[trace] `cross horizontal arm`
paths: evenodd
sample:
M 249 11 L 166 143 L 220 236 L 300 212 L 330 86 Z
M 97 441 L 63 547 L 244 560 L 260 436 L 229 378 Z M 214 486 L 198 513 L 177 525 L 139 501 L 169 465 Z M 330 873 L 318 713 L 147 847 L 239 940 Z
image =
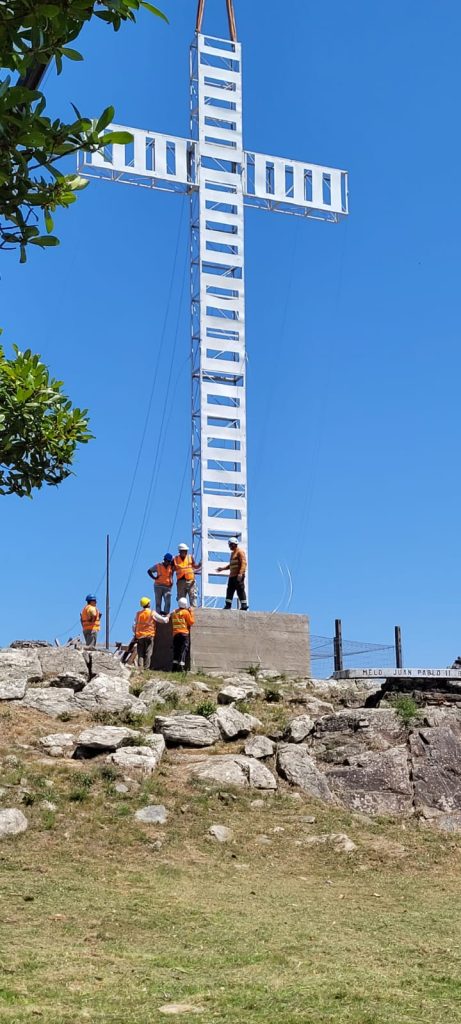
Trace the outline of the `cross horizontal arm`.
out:
M 242 165 L 243 191 L 246 205 L 284 212 L 335 219 L 348 214 L 348 175 L 344 170 L 251 152 L 244 152 Z M 90 154 L 84 153 L 79 156 L 79 172 L 86 177 L 106 177 L 123 182 L 177 192 L 189 192 L 200 185 L 200 143 L 192 140 L 112 124 L 109 130 L 131 132 L 134 142 L 127 144 L 109 144 L 102 152 Z M 224 147 L 222 163 L 223 175 L 228 171 L 233 162 L 223 157 L 232 155 L 232 149 L 227 153 Z

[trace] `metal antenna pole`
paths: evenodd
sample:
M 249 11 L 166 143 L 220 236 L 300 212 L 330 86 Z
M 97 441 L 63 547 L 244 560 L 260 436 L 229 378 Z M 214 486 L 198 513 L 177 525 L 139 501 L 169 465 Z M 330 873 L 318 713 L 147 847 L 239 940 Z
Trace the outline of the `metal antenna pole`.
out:
M 108 534 L 106 537 L 106 617 L 105 640 L 105 645 L 106 649 L 109 649 L 110 643 L 110 537 Z

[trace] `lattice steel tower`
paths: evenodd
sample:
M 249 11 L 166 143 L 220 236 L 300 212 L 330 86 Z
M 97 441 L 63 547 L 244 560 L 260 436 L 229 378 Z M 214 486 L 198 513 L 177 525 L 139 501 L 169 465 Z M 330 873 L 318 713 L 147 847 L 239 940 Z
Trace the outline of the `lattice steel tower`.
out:
M 116 125 L 110 127 L 132 132 L 133 144 L 108 146 L 103 153 L 80 156 L 80 173 L 162 190 L 187 193 L 190 197 L 191 215 L 192 512 L 193 549 L 196 560 L 202 562 L 201 604 L 222 607 L 227 583 L 213 570 L 228 557 L 227 539 L 235 534 L 248 549 L 246 392 L 244 205 L 335 222 L 348 213 L 348 184 L 346 171 L 243 150 L 241 45 L 237 40 L 233 0 L 226 0 L 230 37 L 222 40 L 202 33 L 205 0 L 199 0 L 195 35 L 191 47 L 190 117 L 191 139 L 184 139 Z

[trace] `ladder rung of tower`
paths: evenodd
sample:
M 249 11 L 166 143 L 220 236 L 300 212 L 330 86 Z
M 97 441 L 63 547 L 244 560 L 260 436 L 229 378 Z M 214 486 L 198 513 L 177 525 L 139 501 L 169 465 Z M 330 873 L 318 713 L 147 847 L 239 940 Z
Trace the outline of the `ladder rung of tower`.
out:
M 248 551 L 246 392 L 244 205 L 276 212 L 335 222 L 348 214 L 348 176 L 346 170 L 243 150 L 242 87 L 242 46 L 237 40 L 233 0 L 226 0 L 230 39 L 215 38 L 201 32 L 206 0 L 199 0 L 197 27 L 191 47 L 190 108 L 190 139 L 182 138 L 114 124 L 109 129 L 131 132 L 133 143 L 108 145 L 103 152 L 79 155 L 79 171 L 83 176 L 104 178 L 162 191 L 179 192 L 189 196 L 191 243 L 192 472 L 192 529 L 194 558 L 202 563 L 200 604 L 210 607 L 223 607 L 227 581 L 216 573 L 216 567 L 228 558 L 228 538 L 234 535 Z

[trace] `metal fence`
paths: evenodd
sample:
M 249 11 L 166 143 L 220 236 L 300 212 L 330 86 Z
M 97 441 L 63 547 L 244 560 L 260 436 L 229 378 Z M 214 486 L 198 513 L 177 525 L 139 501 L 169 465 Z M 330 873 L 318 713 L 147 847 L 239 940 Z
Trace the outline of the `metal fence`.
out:
M 357 668 L 390 667 L 395 665 L 396 652 L 394 644 L 374 643 L 342 639 L 342 655 L 345 668 Z M 311 635 L 311 673 L 314 678 L 327 678 L 333 674 L 335 663 L 335 637 L 328 637 L 317 635 Z

